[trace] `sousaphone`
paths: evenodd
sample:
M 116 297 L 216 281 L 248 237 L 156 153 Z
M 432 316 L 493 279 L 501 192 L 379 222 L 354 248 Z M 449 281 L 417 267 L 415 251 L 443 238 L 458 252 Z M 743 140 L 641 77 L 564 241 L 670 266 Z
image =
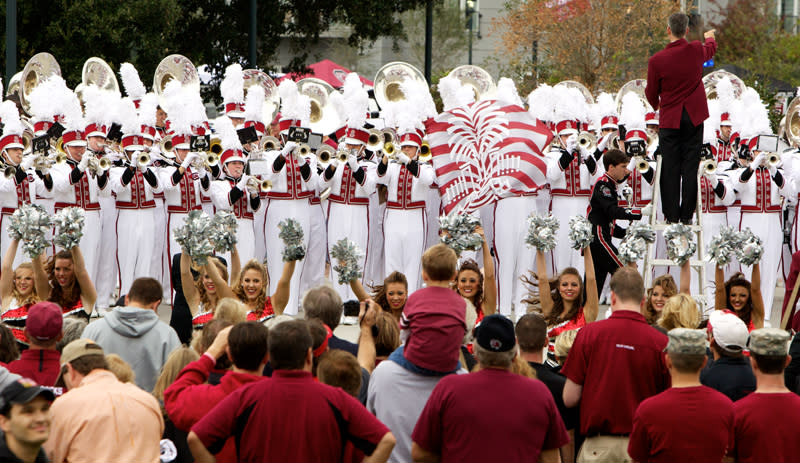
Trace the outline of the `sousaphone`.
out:
M 382 110 L 386 108 L 387 103 L 400 101 L 406 98 L 401 88 L 402 83 L 410 80 L 417 81 L 427 87 L 427 82 L 423 74 L 417 68 L 406 62 L 390 62 L 380 68 L 373 79 L 375 99 Z
M 646 83 L 646 79 L 635 79 L 628 82 L 621 87 L 616 96 L 615 99 L 617 114 L 621 114 L 623 96 L 629 92 L 634 92 L 642 102 L 647 112 L 653 111 L 652 107 L 647 100 L 645 93 Z
M 565 80 L 567 81 L 562 81 L 556 84 L 555 87 L 559 87 L 574 88 L 578 89 L 583 95 L 585 99 L 587 104 L 591 105 L 595 103 L 595 101 L 590 91 L 584 85 L 579 82 L 571 80 Z
M 57 61 L 51 54 L 44 52 L 35 55 L 28 61 L 23 69 L 20 79 L 19 88 L 20 103 L 24 112 L 30 114 L 30 103 L 28 99 L 30 95 L 36 87 L 53 75 L 61 76 L 61 71 Z
M 800 97 L 795 97 L 788 106 L 785 118 L 785 122 L 782 125 L 783 133 L 789 143 L 792 147 L 800 147 Z
M 172 80 L 177 80 L 181 85 L 199 93 L 200 89 L 200 82 L 198 73 L 196 68 L 190 60 L 183 55 L 175 54 L 165 57 L 159 64 L 154 74 L 152 89 L 159 99 L 159 104 L 164 108 L 164 101 L 163 92 L 168 82 Z
M 269 125 L 279 111 L 280 105 L 280 98 L 277 91 L 277 86 L 273 80 L 264 72 L 256 69 L 247 69 L 243 71 L 244 89 L 244 95 L 246 100 L 247 91 L 252 85 L 257 85 L 261 86 L 265 94 L 265 99 L 262 117 L 265 124 Z
M 497 89 L 495 81 L 487 71 L 477 66 L 471 65 L 463 65 L 457 67 L 450 72 L 447 76 L 457 78 L 462 84 L 471 87 L 475 96 L 475 101 L 490 99 L 494 98 Z
M 82 83 L 84 87 L 93 85 L 101 89 L 115 93 L 116 95 L 120 95 L 119 83 L 115 74 L 110 66 L 103 59 L 96 57 L 90 57 L 84 64 L 82 71 Z
M 19 98 L 20 86 L 22 72 L 18 72 L 12 76 L 9 82 L 8 87 L 6 90 L 6 97 L 11 97 L 9 96 L 16 94 Z
M 341 126 L 341 122 L 335 110 L 331 107 L 330 100 L 330 95 L 337 90 L 325 81 L 315 78 L 305 78 L 297 81 L 297 88 L 300 93 L 309 97 L 311 101 L 310 128 L 314 133 L 328 134 L 333 132 Z
M 716 87 L 717 83 L 724 77 L 728 77 L 732 84 L 735 98 L 739 98 L 746 88 L 745 83 L 736 75 L 724 70 L 716 70 L 703 77 L 703 83 L 707 99 L 717 99 Z

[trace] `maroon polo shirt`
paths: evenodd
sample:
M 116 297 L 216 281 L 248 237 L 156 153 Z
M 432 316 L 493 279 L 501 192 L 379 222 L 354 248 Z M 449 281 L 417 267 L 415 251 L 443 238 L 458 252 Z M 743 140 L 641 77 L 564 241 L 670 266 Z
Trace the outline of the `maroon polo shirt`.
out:
M 608 319 L 588 324 L 579 331 L 562 371 L 565 376 L 576 384 L 583 385 L 580 408 L 580 432 L 586 436 L 603 435 L 628 435 L 631 431 L 634 412 L 642 401 L 669 388 L 671 381 L 666 365 L 663 351 L 668 341 L 668 337 L 647 324 L 642 313 L 623 310 L 613 312 Z
M 697 126 L 709 116 L 704 86 L 702 82 L 702 64 L 714 56 L 718 43 L 712 38 L 707 38 L 703 44 L 698 41 L 689 42 L 685 39 L 680 39 L 670 43 L 662 50 L 653 55 L 649 61 L 645 94 L 652 107 L 659 110 L 659 128 L 675 129 L 679 128 L 683 109 L 687 111 L 693 125 Z
M 438 372 L 451 372 L 457 368 L 459 360 L 459 346 L 466 332 L 466 301 L 453 289 L 431 286 L 416 291 L 410 295 L 405 305 L 400 322 L 401 329 L 408 329 L 410 333 L 404 348 L 404 357 L 416 366 Z
M 503 370 L 487 369 L 465 375 L 452 375 L 442 378 L 432 392 L 418 420 L 412 435 L 412 440 L 426 450 L 441 455 L 441 462 L 501 462 L 506 463 L 538 461 L 539 455 L 543 450 L 556 449 L 568 443 L 569 438 L 553 398 L 544 383 Z
M 733 402 L 723 394 L 706 386 L 672 388 L 643 401 L 636 410 L 628 447 L 628 452 L 632 459 L 639 463 L 713 462 L 721 462 L 728 450 L 732 449 L 734 436 L 733 429 L 734 417 Z
M 60 353 L 53 349 L 27 349 L 21 353 L 20 358 L 8 364 L 7 369 L 11 372 L 36 381 L 40 386 L 54 387 L 60 373 Z
M 227 439 L 232 436 L 237 444 L 238 462 L 291 462 L 320 463 L 341 461 L 345 443 L 349 442 L 367 455 L 371 455 L 389 429 L 367 411 L 362 404 L 342 390 L 316 382 L 308 372 L 293 370 L 275 370 L 270 380 L 253 382 L 234 391 L 191 428 L 210 452 L 217 453 L 222 449 Z
M 793 393 L 761 393 L 755 392 L 734 403 L 735 429 L 735 450 L 729 454 L 734 457 L 737 463 L 767 462 L 772 463 L 785 463 L 796 462 L 800 457 L 800 438 L 797 433 L 800 428 L 800 397 Z

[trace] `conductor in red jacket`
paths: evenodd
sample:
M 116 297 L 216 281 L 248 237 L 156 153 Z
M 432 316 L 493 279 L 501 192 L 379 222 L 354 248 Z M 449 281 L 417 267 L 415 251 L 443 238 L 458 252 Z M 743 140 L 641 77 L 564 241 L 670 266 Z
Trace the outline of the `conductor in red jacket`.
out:
M 681 198 L 681 202 L 662 200 L 662 209 L 666 220 L 671 223 L 682 222 L 690 225 L 697 201 L 697 176 L 703 132 L 703 121 L 709 116 L 706 97 L 702 79 L 702 64 L 713 57 L 717 47 L 713 30 L 706 32 L 704 44 L 698 41 L 688 42 L 685 37 L 688 25 L 688 16 L 682 13 L 674 13 L 669 17 L 667 31 L 670 42 L 664 49 L 651 57 L 648 64 L 647 85 L 645 91 L 647 99 L 654 109 L 660 109 L 659 143 L 663 157 L 660 181 L 662 198 Z

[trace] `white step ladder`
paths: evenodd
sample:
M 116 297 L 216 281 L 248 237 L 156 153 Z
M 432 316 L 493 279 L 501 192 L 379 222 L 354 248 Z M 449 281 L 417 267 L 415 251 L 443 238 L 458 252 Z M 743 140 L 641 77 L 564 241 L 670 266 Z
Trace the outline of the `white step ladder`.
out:
M 700 294 L 692 294 L 699 307 L 701 315 L 705 313 L 708 307 L 713 307 L 713 301 L 707 301 L 705 296 L 706 274 L 705 248 L 703 238 L 701 184 L 701 178 L 702 172 L 698 171 L 697 203 L 695 213 L 695 224 L 689 227 L 696 235 L 697 252 L 689 261 L 690 268 L 696 271 L 698 282 L 697 288 Z M 653 206 L 649 218 L 649 223 L 657 235 L 662 234 L 668 225 L 665 221 L 658 221 L 657 216 L 659 208 L 660 190 L 660 179 L 662 164 L 662 156 L 657 156 L 656 172 L 651 202 Z M 655 259 L 655 253 L 657 241 L 648 244 L 644 260 L 644 280 L 645 288 L 651 288 L 653 277 L 653 268 L 659 266 L 678 266 L 670 259 Z

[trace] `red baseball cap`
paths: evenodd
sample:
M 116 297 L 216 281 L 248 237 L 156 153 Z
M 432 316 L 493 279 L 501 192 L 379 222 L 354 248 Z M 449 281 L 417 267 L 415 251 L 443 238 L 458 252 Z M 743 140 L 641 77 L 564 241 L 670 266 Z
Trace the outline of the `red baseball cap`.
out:
M 35 304 L 29 309 L 26 324 L 26 329 L 29 337 L 34 338 L 39 341 L 50 341 L 55 339 L 62 333 L 63 317 L 61 308 L 56 303 L 44 301 Z

